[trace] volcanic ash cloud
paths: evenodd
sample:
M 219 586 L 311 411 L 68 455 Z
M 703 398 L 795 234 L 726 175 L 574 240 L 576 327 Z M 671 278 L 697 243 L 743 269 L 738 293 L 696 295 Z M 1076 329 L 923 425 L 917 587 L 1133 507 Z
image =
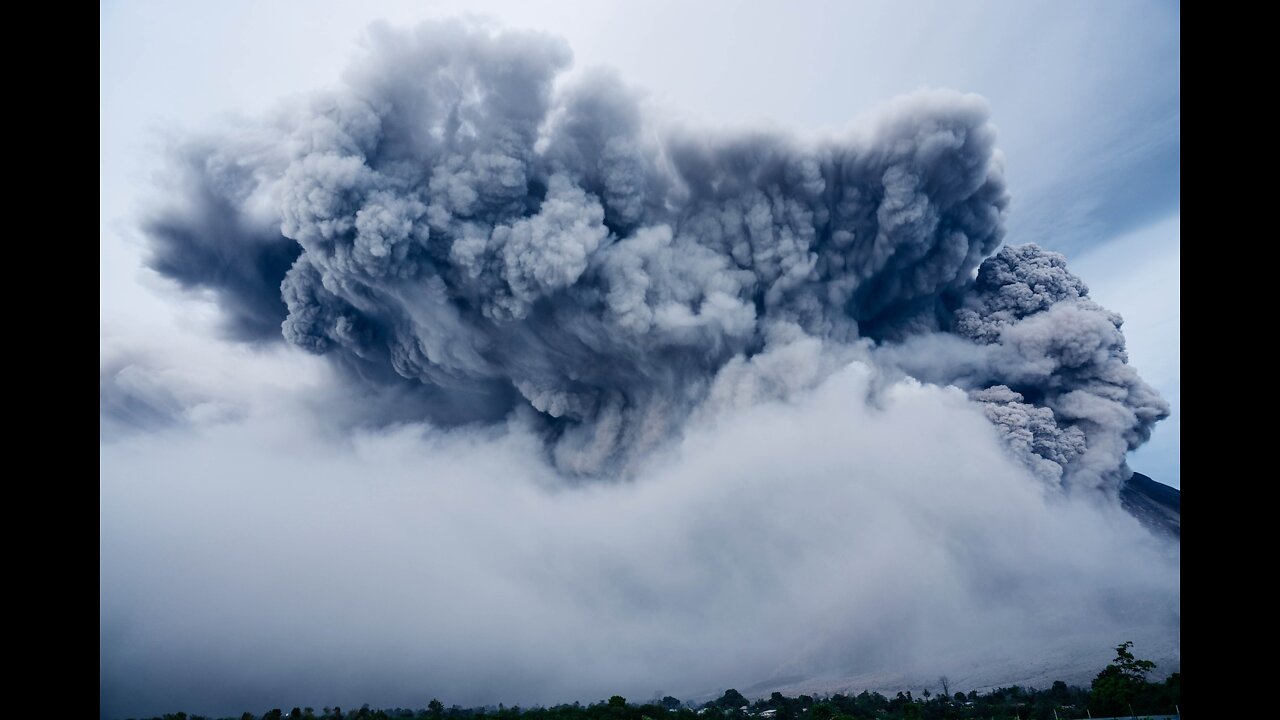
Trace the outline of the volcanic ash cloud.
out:
M 921 92 L 889 102 L 868 124 L 838 141 L 802 142 L 773 133 L 727 134 L 668 129 L 644 114 L 635 96 L 608 72 L 587 72 L 557 86 L 571 59 L 566 44 L 552 37 L 443 23 L 406 31 L 374 29 L 367 55 L 346 74 L 345 87 L 284 108 L 268 119 L 184 142 L 174 149 L 171 193 L 146 221 L 153 269 L 189 288 L 212 291 L 231 337 L 252 343 L 286 342 L 332 360 L 347 382 L 401 399 L 369 406 L 366 421 L 423 420 L 438 426 L 502 422 L 516 414 L 532 425 L 561 473 L 590 477 L 630 474 L 647 453 L 683 432 L 686 419 L 750 359 L 777 346 L 815 339 L 828 357 L 859 356 L 886 369 L 969 391 L 1023 462 L 1050 486 L 1116 489 L 1128 474 L 1124 455 L 1145 440 L 1169 406 L 1127 366 L 1120 318 L 1095 304 L 1060 256 L 1031 245 L 1000 248 L 1009 200 L 985 100 L 948 91 Z

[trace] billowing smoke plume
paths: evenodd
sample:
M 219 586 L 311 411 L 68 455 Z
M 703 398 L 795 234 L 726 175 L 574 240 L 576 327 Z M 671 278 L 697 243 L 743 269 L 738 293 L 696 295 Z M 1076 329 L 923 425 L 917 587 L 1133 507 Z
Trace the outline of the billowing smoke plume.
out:
M 1169 405 L 1128 366 L 1120 316 L 1087 299 L 1087 286 L 1066 270 L 1064 257 L 1030 245 L 1002 249 L 995 257 L 983 263 L 975 283 L 955 317 L 955 332 L 974 341 L 998 347 L 992 374 L 1003 383 L 975 393 L 976 398 L 988 403 L 988 415 L 1007 433 L 1016 448 L 1028 431 L 1035 438 L 1030 446 L 1035 462 L 1047 461 L 1070 470 L 1073 479 L 1099 486 L 1114 485 L 1124 464 L 1125 453 L 1147 440 L 1155 422 L 1169 415 Z
M 353 381 L 401 388 L 417 417 L 441 424 L 499 420 L 517 411 L 530 417 L 559 469 L 585 475 L 622 472 L 654 445 L 677 434 L 685 418 L 703 403 L 785 391 L 793 376 L 768 370 L 767 350 L 814 344 L 833 356 L 856 352 L 930 382 L 970 389 L 1025 462 L 1050 483 L 1114 489 L 1127 473 L 1123 458 L 1168 411 L 1164 402 L 1127 366 L 1119 317 L 1088 301 L 1085 284 L 1066 271 L 1062 257 L 1032 246 L 998 249 L 1009 199 L 985 102 L 976 96 L 930 90 L 891 102 L 866 129 L 839 142 L 805 143 L 766 133 L 733 137 L 662 130 L 644 117 L 634 96 L 609 74 L 591 73 L 558 87 L 571 55 L 562 42 L 536 33 L 492 33 L 452 23 L 374 32 L 371 54 L 348 75 L 346 88 L 285 110 L 270 121 L 179 148 L 178 198 L 149 222 L 154 268 L 186 286 L 213 291 L 234 337 L 257 342 L 280 339 L 338 362 Z M 815 361 L 811 386 L 839 363 Z

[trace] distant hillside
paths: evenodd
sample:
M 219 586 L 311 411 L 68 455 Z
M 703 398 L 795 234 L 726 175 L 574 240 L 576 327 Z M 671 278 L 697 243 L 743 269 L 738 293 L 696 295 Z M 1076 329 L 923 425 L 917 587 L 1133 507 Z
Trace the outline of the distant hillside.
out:
M 1135 472 L 1121 489 L 1120 496 L 1122 506 L 1146 526 L 1154 531 L 1166 534 L 1180 540 L 1180 490 L 1155 481 L 1149 477 Z

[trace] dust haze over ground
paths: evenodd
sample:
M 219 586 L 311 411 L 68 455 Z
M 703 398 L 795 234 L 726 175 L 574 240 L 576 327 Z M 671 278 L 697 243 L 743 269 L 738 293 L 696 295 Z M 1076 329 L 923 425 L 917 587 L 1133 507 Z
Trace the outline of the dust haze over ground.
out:
M 283 104 L 276 114 L 173 143 L 167 181 L 144 220 L 154 270 L 217 303 L 226 339 L 139 340 L 104 327 L 102 361 L 102 713 L 216 712 L 298 705 L 537 703 L 691 693 L 784 677 L 893 672 L 926 677 L 1024 657 L 1106 655 L 1122 639 L 1148 640 L 1177 663 L 1179 548 L 1144 531 L 1116 502 L 1128 451 L 1143 443 L 1169 407 L 1127 364 L 1120 317 L 1097 305 L 1060 255 L 1029 245 L 1000 247 L 1010 198 L 985 100 L 941 89 L 895 99 L 846 136 L 821 142 L 663 126 L 617 76 L 597 70 L 557 83 L 572 58 L 555 37 L 447 23 L 402 30 L 379 26 L 340 90 Z

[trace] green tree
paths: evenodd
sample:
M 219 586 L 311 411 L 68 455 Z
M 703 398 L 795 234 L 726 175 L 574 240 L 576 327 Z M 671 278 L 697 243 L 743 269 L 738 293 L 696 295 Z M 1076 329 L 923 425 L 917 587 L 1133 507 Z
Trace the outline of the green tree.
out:
M 1050 698 L 1055 702 L 1061 704 L 1065 704 L 1069 702 L 1070 698 L 1070 690 L 1066 684 L 1062 680 L 1057 680 L 1052 683 L 1051 688 L 1047 691 Z
M 1153 661 L 1142 659 L 1136 659 L 1129 649 L 1133 646 L 1133 641 L 1127 641 L 1116 647 L 1117 655 L 1114 663 L 1124 675 L 1135 681 L 1145 682 L 1147 673 L 1154 669 L 1156 665 Z
M 1147 689 L 1146 674 L 1155 668 L 1155 663 L 1149 660 L 1136 658 L 1130 650 L 1133 645 L 1133 641 L 1126 641 L 1116 647 L 1116 659 L 1099 673 L 1092 682 L 1089 707 L 1092 712 L 1110 714 L 1128 713 L 1134 700 Z
M 735 689 L 728 689 L 721 698 L 715 701 L 715 705 L 723 709 L 730 709 L 735 710 L 745 705 L 749 705 L 748 701 L 740 692 Z

